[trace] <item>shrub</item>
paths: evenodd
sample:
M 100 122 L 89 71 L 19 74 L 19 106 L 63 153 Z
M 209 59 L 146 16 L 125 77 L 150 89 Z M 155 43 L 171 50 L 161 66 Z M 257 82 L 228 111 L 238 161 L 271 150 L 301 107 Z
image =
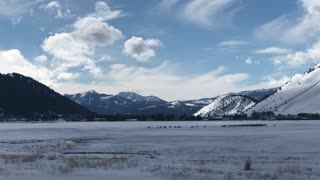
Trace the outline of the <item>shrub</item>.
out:
M 244 170 L 249 171 L 251 170 L 251 161 L 252 160 L 248 159 L 245 161 L 245 165 Z

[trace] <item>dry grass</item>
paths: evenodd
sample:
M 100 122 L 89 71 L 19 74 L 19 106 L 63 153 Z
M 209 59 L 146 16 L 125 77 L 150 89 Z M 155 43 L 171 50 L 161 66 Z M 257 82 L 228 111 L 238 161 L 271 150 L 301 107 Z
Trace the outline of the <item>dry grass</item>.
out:
M 25 155 L 3 155 L 5 154 L 0 155 L 0 159 L 5 160 L 3 161 L 7 164 L 8 163 L 31 163 L 44 158 L 44 155 L 40 153 L 33 153 L 35 154 Z
M 135 160 L 129 160 L 128 158 L 124 157 L 117 157 L 115 156 L 111 158 L 102 158 L 83 156 L 76 156 L 72 157 L 68 157 L 63 159 L 63 164 L 58 167 L 58 170 L 62 173 L 68 173 L 72 171 L 74 169 L 80 168 L 89 169 L 100 169 L 98 168 L 107 169 L 119 169 L 134 168 L 139 166 L 139 162 Z
M 301 170 L 300 166 L 296 165 L 289 165 L 287 166 L 282 166 L 277 169 L 277 173 L 281 175 L 285 174 L 294 175 L 300 175 L 302 174 L 302 170 Z

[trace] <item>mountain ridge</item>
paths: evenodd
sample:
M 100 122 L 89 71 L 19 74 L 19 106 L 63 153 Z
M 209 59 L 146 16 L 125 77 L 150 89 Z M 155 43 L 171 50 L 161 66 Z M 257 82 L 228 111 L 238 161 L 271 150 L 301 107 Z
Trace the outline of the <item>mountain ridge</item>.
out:
M 0 83 L 2 86 L 0 89 L 0 107 L 5 114 L 22 115 L 43 114 L 53 114 L 76 115 L 85 115 L 92 114 L 88 110 L 74 102 L 68 99 L 41 83 L 29 77 L 16 73 L 11 73 L 9 74 L 0 74 Z
M 155 96 L 143 96 L 133 92 L 121 92 L 117 94 L 113 95 L 101 94 L 92 90 L 83 93 L 79 93 L 71 95 L 67 93 L 65 96 L 87 108 L 92 111 L 102 115 L 115 114 L 132 114 L 130 115 L 139 114 L 151 115 L 154 114 L 177 115 L 201 115 L 199 114 L 194 114 L 214 101 L 221 96 L 210 98 L 204 98 L 200 99 L 190 100 L 167 101 Z M 237 96 L 242 97 L 243 103 L 248 103 L 247 105 L 258 102 L 259 101 L 275 91 L 276 87 L 272 89 L 263 89 L 251 91 L 245 91 L 237 93 L 231 93 L 224 95 L 230 97 Z M 219 115 L 230 115 L 241 112 L 236 110 L 231 113 L 227 112 L 219 113 Z M 152 99 L 150 102 L 150 97 Z
M 300 113 L 309 113 L 313 114 L 320 113 L 320 104 L 317 102 L 320 98 L 320 66 L 319 64 L 302 73 L 294 75 L 287 83 L 280 87 L 276 93 L 252 107 L 245 114 L 250 115 L 255 112 L 274 112 L 275 114 L 292 115 L 296 115 Z

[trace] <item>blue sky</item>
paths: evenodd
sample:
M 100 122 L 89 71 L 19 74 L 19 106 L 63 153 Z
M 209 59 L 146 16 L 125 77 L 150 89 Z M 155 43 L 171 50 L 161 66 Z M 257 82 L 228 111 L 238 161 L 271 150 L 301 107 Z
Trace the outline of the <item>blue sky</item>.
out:
M 75 93 L 93 89 L 103 93 L 112 94 L 122 91 L 133 91 L 146 95 L 156 95 L 168 100 L 210 97 L 230 92 L 279 86 L 288 81 L 290 76 L 302 72 L 320 62 L 320 0 L 271 0 L 267 1 L 247 0 L 106 0 L 59 0 L 55 1 L 45 0 L 1 0 L 0 5 L 0 73 L 17 72 L 34 78 L 61 93 Z

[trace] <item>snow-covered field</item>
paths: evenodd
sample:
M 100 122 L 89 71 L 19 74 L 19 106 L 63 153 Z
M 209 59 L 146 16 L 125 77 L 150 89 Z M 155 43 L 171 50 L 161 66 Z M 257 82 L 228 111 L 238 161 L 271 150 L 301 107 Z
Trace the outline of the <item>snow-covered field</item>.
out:
M 271 122 L 217 122 L 204 121 L 200 122 L 121 122 L 45 123 L 0 123 L 0 180 L 7 180 L 123 180 L 211 180 L 268 179 L 320 179 L 320 121 L 293 121 Z M 240 127 L 222 128 L 221 124 L 266 123 L 267 127 Z M 250 158 L 252 170 L 244 171 L 245 164 Z

